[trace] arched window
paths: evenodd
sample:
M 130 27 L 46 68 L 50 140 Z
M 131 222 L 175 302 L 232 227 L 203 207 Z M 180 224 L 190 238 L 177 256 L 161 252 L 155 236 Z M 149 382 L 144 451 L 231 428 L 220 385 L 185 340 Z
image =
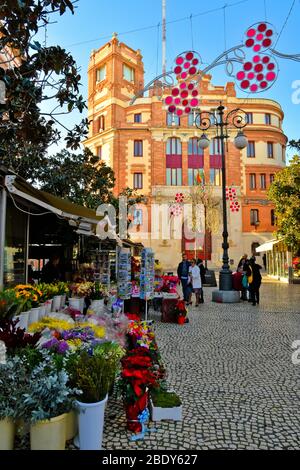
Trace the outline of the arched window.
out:
M 181 142 L 179 138 L 173 137 L 168 139 L 166 145 L 166 185 L 173 185 L 178 186 L 182 185 L 182 156 L 181 152 L 182 152 Z

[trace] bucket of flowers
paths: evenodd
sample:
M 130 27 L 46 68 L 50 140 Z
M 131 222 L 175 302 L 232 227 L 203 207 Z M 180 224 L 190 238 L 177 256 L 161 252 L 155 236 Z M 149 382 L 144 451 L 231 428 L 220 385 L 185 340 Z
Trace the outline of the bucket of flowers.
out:
M 178 324 L 182 324 L 186 323 L 187 318 L 187 309 L 184 300 L 178 300 L 175 306 L 174 307 L 174 313 Z

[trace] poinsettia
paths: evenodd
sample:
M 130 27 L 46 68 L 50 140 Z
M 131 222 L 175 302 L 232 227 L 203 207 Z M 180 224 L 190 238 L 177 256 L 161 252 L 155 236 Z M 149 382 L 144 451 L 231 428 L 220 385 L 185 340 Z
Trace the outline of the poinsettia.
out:
M 0 341 L 4 342 L 8 352 L 14 351 L 19 348 L 23 348 L 28 345 L 34 347 L 38 342 L 41 337 L 41 333 L 27 334 L 24 329 L 17 327 L 18 320 L 6 320 L 1 324 L 0 333 Z

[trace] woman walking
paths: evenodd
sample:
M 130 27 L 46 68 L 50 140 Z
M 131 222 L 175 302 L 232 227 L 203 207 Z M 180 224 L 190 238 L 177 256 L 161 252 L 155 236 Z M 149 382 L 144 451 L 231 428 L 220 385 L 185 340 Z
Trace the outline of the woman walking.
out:
M 195 258 L 191 260 L 191 265 L 189 269 L 189 283 L 191 284 L 196 297 L 196 302 L 195 306 L 199 306 L 200 302 L 200 292 L 202 287 L 200 271 L 199 267 L 196 263 L 196 259 Z M 191 297 L 192 297 L 192 293 L 191 292 L 189 300 L 189 304 L 192 304 Z

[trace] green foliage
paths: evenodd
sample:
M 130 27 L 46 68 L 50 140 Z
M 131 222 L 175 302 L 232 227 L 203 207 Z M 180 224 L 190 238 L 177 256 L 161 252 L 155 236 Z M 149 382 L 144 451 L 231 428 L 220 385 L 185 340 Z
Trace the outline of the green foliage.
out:
M 5 364 L 0 364 L 0 420 L 6 417 L 15 419 L 20 417 L 22 413 L 22 405 L 23 407 L 22 394 L 27 385 L 28 377 L 28 366 L 25 360 L 15 355 L 14 357 L 8 358 Z
M 177 407 L 181 405 L 181 401 L 177 394 L 174 392 L 169 392 L 164 390 L 158 389 L 154 389 L 152 390 L 151 391 L 151 398 L 154 405 L 154 406 L 164 408 L 168 408 Z
M 22 306 L 21 301 L 16 296 L 16 292 L 12 289 L 5 289 L 7 290 L 0 291 L 0 324 L 5 319 L 10 319 L 15 315 L 16 315 L 21 312 Z
M 268 194 L 270 199 L 275 203 L 275 213 L 277 220 L 278 234 L 291 249 L 296 250 L 300 247 L 300 188 L 300 157 L 295 155 L 288 166 L 276 174 L 274 181 L 270 187 Z
M 70 383 L 75 387 L 83 391 L 79 401 L 86 403 L 95 403 L 104 399 L 108 393 L 111 383 L 112 377 L 115 377 L 115 359 L 99 352 L 97 354 L 91 355 L 86 351 L 82 351 L 79 355 L 74 355 L 70 357 L 67 365 L 67 369 L 70 374 Z
M 58 142 L 62 136 L 62 129 L 65 134 L 66 146 L 74 150 L 79 148 L 81 140 L 88 134 L 88 120 L 84 119 L 72 129 L 68 129 L 63 123 L 63 115 L 67 114 L 74 110 L 83 111 L 86 107 L 83 97 L 79 93 L 79 89 L 81 77 L 72 55 L 58 45 L 46 47 L 35 40 L 36 34 L 41 32 L 52 21 L 52 16 L 58 14 L 62 15 L 68 10 L 74 12 L 71 0 L 7 0 L 0 3 L 0 49 L 3 53 L 0 63 L 0 79 L 4 82 L 6 89 L 5 103 L 0 105 L 0 155 L 2 163 L 30 181 L 34 181 L 38 177 L 40 169 L 46 164 L 45 154 L 49 145 Z M 41 109 L 48 109 L 43 113 Z M 47 106 L 41 107 L 45 102 Z
M 114 186 L 115 180 L 113 170 L 103 162 L 99 162 L 93 155 L 90 150 L 86 148 L 82 153 L 72 153 L 66 150 L 63 150 L 57 154 L 47 159 L 47 164 L 39 171 L 39 179 L 42 189 L 59 197 L 66 198 L 75 203 L 91 208 L 95 209 L 104 202 L 109 202 L 112 196 L 111 191 Z

